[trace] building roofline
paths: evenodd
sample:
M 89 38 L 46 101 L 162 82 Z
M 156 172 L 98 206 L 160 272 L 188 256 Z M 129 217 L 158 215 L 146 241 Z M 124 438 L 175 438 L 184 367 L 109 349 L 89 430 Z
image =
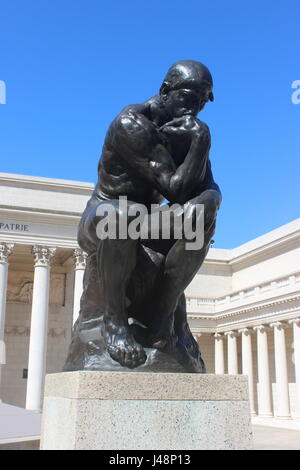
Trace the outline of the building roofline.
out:
M 0 172 L 0 182 L 13 183 L 18 183 L 22 182 L 25 184 L 29 184 L 33 186 L 51 186 L 68 188 L 73 189 L 81 189 L 94 190 L 94 184 L 92 183 L 70 180 L 51 178 L 42 177 L 26 175 L 14 174 L 4 173 Z
M 232 249 L 210 248 L 205 261 L 216 263 L 233 265 L 248 260 L 250 262 L 251 258 L 255 257 L 263 253 L 265 256 L 271 250 L 277 249 L 290 242 L 300 240 L 300 217 L 298 219 L 283 225 L 271 231 L 266 233 Z

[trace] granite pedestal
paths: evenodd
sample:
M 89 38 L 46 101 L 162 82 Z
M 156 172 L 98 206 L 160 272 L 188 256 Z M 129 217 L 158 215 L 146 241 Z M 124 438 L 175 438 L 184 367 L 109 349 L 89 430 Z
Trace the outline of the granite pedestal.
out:
M 238 449 L 252 449 L 252 433 L 248 395 L 248 382 L 246 376 L 175 373 L 77 371 L 47 375 L 46 380 L 42 426 L 41 449 L 72 449 L 147 450 Z

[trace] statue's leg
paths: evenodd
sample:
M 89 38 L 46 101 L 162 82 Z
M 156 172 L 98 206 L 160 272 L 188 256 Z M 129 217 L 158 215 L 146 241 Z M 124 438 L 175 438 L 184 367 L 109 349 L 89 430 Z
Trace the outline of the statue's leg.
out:
M 126 307 L 126 289 L 136 262 L 136 246 L 137 242 L 133 240 L 113 240 L 108 239 L 100 241 L 97 254 L 100 289 L 103 295 L 104 313 L 104 318 L 102 332 L 110 356 L 124 366 L 133 368 L 145 362 L 146 355 L 141 345 L 138 344 L 129 330 L 128 319 L 128 315 Z
M 191 218 L 191 222 L 195 222 L 194 218 L 198 216 L 196 209 L 197 204 L 204 204 L 204 242 L 201 249 L 191 250 L 186 249 L 186 239 L 176 241 L 166 256 L 164 272 L 160 287 L 151 305 L 153 317 L 153 345 L 159 349 L 164 349 L 169 341 L 173 341 L 174 331 L 174 314 L 180 297 L 201 266 L 204 260 L 210 246 L 210 241 L 213 235 L 215 228 L 216 213 L 219 206 L 219 194 L 214 190 L 207 190 L 199 196 L 185 204 L 186 215 Z
M 119 235 L 119 228 L 121 223 L 123 227 L 128 227 L 133 217 L 128 215 L 128 210 L 134 203 L 127 200 L 127 206 L 122 204 L 117 200 L 102 201 L 98 206 L 93 216 L 91 225 L 88 230 L 97 234 L 97 227 L 99 222 L 103 220 L 104 215 L 99 215 L 99 206 L 101 204 L 109 205 L 115 215 L 116 238 L 108 233 L 108 238 L 97 240 L 97 248 L 96 252 L 99 283 L 99 287 L 102 299 L 103 317 L 102 335 L 107 347 L 107 350 L 111 357 L 125 367 L 133 368 L 138 366 L 146 361 L 146 354 L 141 345 L 137 343 L 129 329 L 126 292 L 131 277 L 136 264 L 137 251 L 139 240 L 134 240 L 129 237 L 122 239 Z
M 192 334 L 187 320 L 186 303 L 185 294 L 183 293 L 179 299 L 174 314 L 174 332 L 177 339 L 176 348 L 178 352 L 177 359 L 189 372 L 199 372 L 203 373 L 206 372 L 206 367 L 202 358 L 198 342 L 195 339 Z
M 155 296 L 155 294 L 160 285 L 164 261 L 164 257 L 161 253 L 152 251 L 145 252 L 146 257 L 139 253 L 137 265 L 130 282 L 128 296 L 131 302 L 129 307 L 130 315 L 140 323 L 134 322 L 130 327 L 136 340 L 145 347 L 151 348 L 153 345 L 153 329 L 152 300 Z M 205 365 L 202 359 L 198 343 L 194 338 L 190 330 L 187 319 L 185 296 L 183 292 L 179 299 L 174 314 L 174 321 L 173 342 L 169 341 L 161 351 L 170 355 L 174 358 L 185 368 L 187 372 L 205 372 Z
M 99 331 L 99 327 L 103 313 L 101 306 L 102 299 L 100 294 L 100 290 L 97 269 L 96 253 L 91 253 L 87 258 L 83 282 L 83 291 L 80 302 L 80 310 L 78 318 L 73 327 L 71 344 L 70 344 L 66 361 L 64 366 L 64 370 L 81 370 L 85 368 L 85 362 L 87 358 L 92 352 L 93 348 L 91 340 L 91 332 L 94 332 L 95 339 L 98 338 Z
M 116 215 L 116 233 L 117 237 L 120 217 L 125 216 L 123 220 L 129 224 L 132 218 L 127 215 L 126 210 L 134 203 L 127 201 L 127 208 L 120 205 L 118 200 L 101 200 L 93 197 L 89 202 L 80 222 L 78 233 L 78 240 L 80 247 L 90 255 L 92 263 L 88 263 L 85 275 L 84 290 L 81 300 L 81 308 L 79 318 L 74 327 L 73 338 L 68 359 L 68 370 L 71 370 L 75 350 L 80 352 L 84 347 L 80 339 L 81 332 L 90 328 L 94 328 L 102 324 L 102 335 L 111 357 L 122 365 L 133 369 L 146 361 L 146 355 L 141 345 L 137 343 L 130 331 L 128 323 L 128 315 L 126 305 L 126 289 L 136 263 L 136 253 L 139 241 L 129 239 L 103 239 L 98 237 L 97 231 L 98 223 L 107 216 L 107 208 Z M 81 368 L 79 362 L 77 368 Z

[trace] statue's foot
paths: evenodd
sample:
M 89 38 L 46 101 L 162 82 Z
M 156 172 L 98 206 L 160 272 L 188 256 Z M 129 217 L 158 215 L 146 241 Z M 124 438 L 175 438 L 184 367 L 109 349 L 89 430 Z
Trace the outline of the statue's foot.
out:
M 179 337 L 174 334 L 161 332 L 157 335 L 157 339 L 153 342 L 152 347 L 153 347 L 164 353 L 172 355 L 186 370 L 188 372 L 195 373 L 205 373 L 206 371 L 205 365 L 203 361 L 198 347 L 191 343 L 184 344 Z
M 135 368 L 145 363 L 147 357 L 145 352 L 141 345 L 137 343 L 133 337 L 129 332 L 128 327 L 117 325 L 110 321 L 105 321 L 102 327 L 102 334 L 107 347 L 108 354 L 116 361 L 119 362 L 122 366 L 130 368 Z
M 176 346 L 178 339 L 176 335 L 168 332 L 156 332 L 152 331 L 148 328 L 143 328 L 136 324 L 130 325 L 130 330 L 135 338 L 143 347 L 148 348 L 154 348 L 162 351 L 163 352 L 171 351 L 173 352 Z
M 175 351 L 177 342 L 177 337 L 171 336 L 167 337 L 164 337 L 154 340 L 152 347 L 166 353 L 171 353 Z
M 175 351 L 178 340 L 177 336 L 173 333 L 168 330 L 165 331 L 161 330 L 160 331 L 153 334 L 152 333 L 152 337 L 151 344 L 152 342 L 152 347 L 157 349 L 163 352 L 171 352 Z

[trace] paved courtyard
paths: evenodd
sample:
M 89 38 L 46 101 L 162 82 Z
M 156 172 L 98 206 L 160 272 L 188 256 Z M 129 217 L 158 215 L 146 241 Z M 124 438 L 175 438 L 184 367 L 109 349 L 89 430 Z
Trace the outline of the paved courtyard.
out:
M 300 430 L 295 430 L 272 427 L 269 426 L 253 425 L 254 447 L 255 450 L 300 450 Z
M 300 431 L 257 425 L 253 425 L 254 445 L 254 450 L 300 450 Z M 17 442 L 13 444 L 5 444 L 0 442 L 0 450 L 38 450 L 39 446 L 39 440 L 25 442 Z

